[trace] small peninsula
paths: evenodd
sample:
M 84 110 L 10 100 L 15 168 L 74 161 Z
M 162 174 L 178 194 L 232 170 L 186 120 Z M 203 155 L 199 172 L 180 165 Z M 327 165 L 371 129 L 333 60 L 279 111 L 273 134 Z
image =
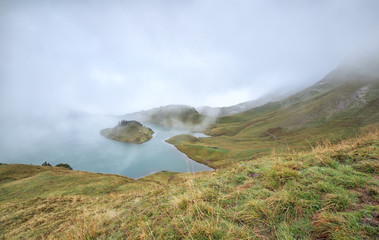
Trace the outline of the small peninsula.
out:
M 101 134 L 106 137 L 113 140 L 124 142 L 132 143 L 141 144 L 151 139 L 154 132 L 153 130 L 147 127 L 143 126 L 140 122 L 134 121 L 121 120 L 118 125 L 113 128 L 107 128 L 100 131 Z

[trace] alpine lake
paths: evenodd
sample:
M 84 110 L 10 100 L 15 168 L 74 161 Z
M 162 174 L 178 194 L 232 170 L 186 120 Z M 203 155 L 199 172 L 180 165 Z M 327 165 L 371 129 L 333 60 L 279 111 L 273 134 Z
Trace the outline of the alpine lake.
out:
M 172 145 L 164 141 L 173 136 L 184 133 L 193 134 L 187 131 L 168 129 L 143 123 L 141 123 L 155 131 L 152 139 L 142 144 L 136 144 L 119 142 L 105 138 L 100 133 L 100 129 L 114 127 L 120 118 L 97 115 L 85 115 L 71 114 L 58 119 L 52 118 L 34 120 L 30 118 L 26 121 L 22 119 L 12 123 L 3 124 L 0 128 L 2 139 L 0 143 L 0 162 L 4 163 L 40 165 L 46 161 L 52 165 L 60 163 L 67 163 L 75 170 L 87 171 L 101 173 L 119 174 L 136 179 L 161 171 L 190 172 L 209 171 L 213 169 L 195 162 L 179 151 Z M 192 135 L 206 137 L 201 133 Z

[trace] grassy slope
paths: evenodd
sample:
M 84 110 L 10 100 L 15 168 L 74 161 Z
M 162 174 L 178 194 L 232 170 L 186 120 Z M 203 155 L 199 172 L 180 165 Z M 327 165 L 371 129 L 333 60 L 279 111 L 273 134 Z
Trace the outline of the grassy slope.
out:
M 360 129 L 370 125 L 379 123 L 379 78 L 367 77 L 354 72 L 346 72 L 345 70 L 337 69 L 315 85 L 284 100 L 272 103 L 238 114 L 219 118 L 205 133 L 214 137 L 200 138 L 198 142 L 184 140 L 178 141 L 175 136 L 167 141 L 172 143 L 181 151 L 185 153 L 191 158 L 199 162 L 204 163 L 214 168 L 219 168 L 227 166 L 233 162 L 250 160 L 270 153 L 274 147 L 277 152 L 287 152 L 287 146 L 295 147 L 299 150 L 309 149 L 310 144 L 314 144 L 319 141 L 328 140 L 332 142 L 336 142 L 355 135 Z M 362 97 L 359 95 L 363 92 Z
M 280 154 L 273 154 L 247 162 L 239 163 L 215 171 L 194 174 L 162 172 L 135 181 L 121 176 L 66 170 L 61 168 L 24 165 L 0 165 L 0 238 L 11 239 L 30 238 L 71 239 L 108 239 L 213 239 L 373 239 L 378 235 L 379 213 L 378 201 L 379 181 L 378 177 L 379 163 L 379 132 L 373 130 L 362 137 L 346 141 L 336 145 L 327 145 L 316 147 L 311 152 L 291 152 Z

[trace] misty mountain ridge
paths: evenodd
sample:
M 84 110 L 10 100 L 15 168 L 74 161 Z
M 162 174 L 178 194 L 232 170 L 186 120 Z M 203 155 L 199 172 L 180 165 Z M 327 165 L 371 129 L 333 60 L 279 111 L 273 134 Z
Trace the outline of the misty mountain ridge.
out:
M 379 76 L 379 55 L 375 51 L 361 56 L 348 59 L 318 82 L 311 86 L 294 94 L 287 92 L 273 92 L 257 99 L 226 107 L 211 107 L 207 106 L 195 107 L 184 105 L 169 105 L 145 111 L 142 111 L 124 115 L 124 117 L 169 128 L 189 129 L 193 131 L 202 131 L 218 117 L 222 117 L 230 115 L 242 113 L 267 104 L 271 106 L 278 105 L 282 107 L 288 106 L 299 101 L 310 101 L 323 94 L 329 95 L 328 99 L 324 98 L 322 103 L 310 110 L 305 111 L 307 116 L 291 116 L 287 121 L 289 129 L 297 129 L 317 119 L 319 120 L 323 118 L 329 119 L 336 113 L 363 106 L 377 96 L 377 80 Z
M 260 97 L 257 99 L 244 102 L 235 105 L 229 106 L 219 107 L 215 107 L 203 106 L 197 107 L 197 110 L 202 114 L 210 116 L 215 116 L 220 117 L 224 116 L 231 115 L 243 112 L 253 108 L 261 106 L 269 102 L 274 102 L 283 99 L 291 94 L 291 92 L 287 92 L 275 91 Z
M 376 104 L 379 94 L 379 75 L 372 71 L 368 72 L 361 70 L 364 68 L 350 68 L 350 65 L 343 64 L 328 74 L 321 80 L 312 86 L 277 103 L 282 107 L 296 106 L 298 109 L 302 109 L 302 113 L 294 116 L 290 116 L 287 121 L 289 129 L 300 128 L 315 121 L 330 120 L 339 113 L 350 111 L 359 112 L 365 108 L 369 107 Z M 368 120 L 376 115 L 374 112 L 374 116 L 368 116 Z
M 261 106 L 269 102 L 276 101 L 284 98 L 290 94 L 287 92 L 278 92 L 280 91 L 268 94 L 255 100 L 248 101 L 226 107 L 214 107 L 204 106 L 196 107 L 185 105 L 168 105 L 155 108 L 148 110 L 144 110 L 123 115 L 120 118 L 134 119 L 139 121 L 157 125 L 159 126 L 168 128 L 185 129 L 197 132 L 205 130 L 209 125 L 215 121 L 217 117 L 226 116 L 246 111 L 253 108 Z
M 194 131 L 199 131 L 203 130 L 208 125 L 210 121 L 209 117 L 201 114 L 193 107 L 185 105 L 168 105 L 144 111 L 141 111 L 124 115 L 121 117 L 127 119 L 133 119 L 144 123 L 156 125 L 162 127 L 168 128 L 185 129 L 190 129 Z
M 379 78 L 373 66 L 379 66 L 373 57 L 363 61 L 355 62 L 350 61 L 349 64 L 342 64 L 328 74 L 322 79 L 313 85 L 280 101 L 270 102 L 263 105 L 237 114 L 220 117 L 204 132 L 212 138 L 201 138 L 201 141 L 186 141 L 185 138 L 178 139 L 174 137 L 169 141 L 174 143 L 177 148 L 192 158 L 215 168 L 226 166 L 230 164 L 230 158 L 234 161 L 250 160 L 257 156 L 267 154 L 274 145 L 277 151 L 286 151 L 288 145 L 297 149 L 307 149 L 310 144 L 314 144 L 322 139 L 334 142 L 353 136 L 363 129 L 373 125 L 379 127 Z

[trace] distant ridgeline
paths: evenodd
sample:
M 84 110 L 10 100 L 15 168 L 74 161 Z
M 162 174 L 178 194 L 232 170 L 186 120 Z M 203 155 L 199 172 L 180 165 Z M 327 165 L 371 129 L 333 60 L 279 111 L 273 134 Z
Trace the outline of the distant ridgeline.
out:
M 196 125 L 201 123 L 205 116 L 199 114 L 194 107 L 180 106 L 165 106 L 167 107 L 162 107 L 154 110 L 149 117 L 150 122 L 158 124 L 169 127 L 173 127 L 177 124 Z
M 140 144 L 145 142 L 151 139 L 154 132 L 153 130 L 144 126 L 140 123 L 136 121 L 132 121 L 122 120 L 118 123 L 118 125 L 113 128 L 107 128 L 100 131 L 101 134 L 106 137 L 113 140 L 124 142 Z

